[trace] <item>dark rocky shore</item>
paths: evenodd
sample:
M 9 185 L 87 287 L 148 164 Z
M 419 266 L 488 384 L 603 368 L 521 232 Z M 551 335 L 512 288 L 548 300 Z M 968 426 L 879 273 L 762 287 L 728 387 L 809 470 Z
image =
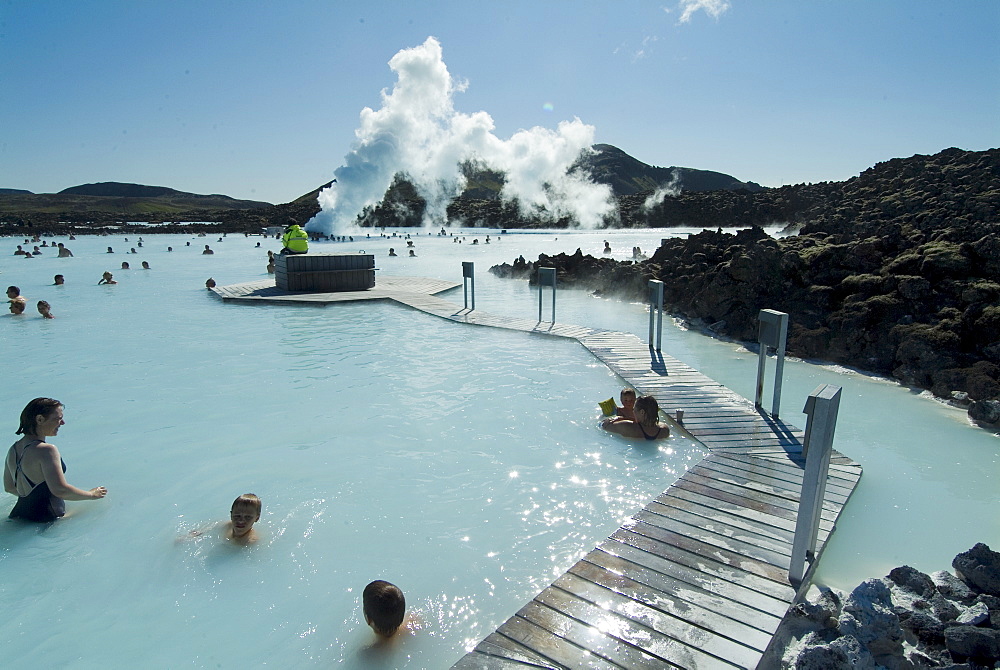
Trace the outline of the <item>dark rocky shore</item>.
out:
M 884 578 L 866 580 L 849 594 L 826 590 L 793 608 L 786 617 L 760 666 L 785 670 L 829 670 L 942 668 L 961 669 L 995 668 L 1000 658 L 1000 554 L 981 543 L 956 556 L 952 563 L 954 572 L 940 571 L 928 575 L 908 566 L 896 567 Z
M 759 227 L 732 233 L 709 229 L 686 238 L 669 238 L 647 261 L 615 261 L 581 254 L 541 256 L 533 263 L 522 258 L 490 269 L 496 276 L 534 279 L 536 267 L 556 267 L 560 286 L 575 286 L 602 294 L 644 300 L 649 279 L 661 279 L 665 285 L 664 309 L 720 336 L 747 342 L 755 341 L 759 309 L 774 309 L 789 313 L 788 354 L 799 357 L 827 361 L 891 377 L 908 386 L 931 390 L 935 395 L 969 408 L 970 417 L 984 425 L 1000 426 L 1000 149 L 972 153 L 954 149 L 931 155 L 883 162 L 847 182 L 802 188 L 812 194 L 821 189 L 824 197 L 797 197 L 791 189 L 783 197 L 800 205 L 789 219 L 801 221 L 798 235 L 773 240 Z M 777 198 L 775 191 L 752 192 L 726 193 L 723 200 Z

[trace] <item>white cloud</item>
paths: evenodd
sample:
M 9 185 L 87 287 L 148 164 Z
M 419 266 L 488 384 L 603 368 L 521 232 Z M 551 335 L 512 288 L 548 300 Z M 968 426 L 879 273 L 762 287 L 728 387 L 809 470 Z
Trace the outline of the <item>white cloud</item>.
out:
M 704 11 L 714 19 L 718 20 L 722 14 L 726 12 L 731 6 L 729 0 L 679 0 L 677 8 L 681 13 L 677 23 L 681 24 L 688 23 L 696 12 L 700 10 Z
M 633 53 L 631 59 L 633 63 L 648 57 L 651 47 L 659 38 L 656 36 L 651 35 L 643 38 L 640 48 Z
M 309 224 L 309 229 L 329 233 L 351 227 L 361 210 L 380 201 L 397 172 L 405 174 L 427 202 L 424 225 L 438 227 L 446 222 L 446 205 L 465 188 L 460 166 L 467 161 L 505 172 L 508 180 L 500 196 L 509 201 L 516 200 L 524 213 L 548 213 L 553 217 L 572 216 L 586 226 L 597 226 L 605 216 L 614 216 L 615 208 L 609 187 L 592 183 L 589 176 L 569 171 L 573 163 L 593 144 L 595 129 L 577 119 L 559 123 L 556 131 L 538 127 L 519 131 L 506 141 L 494 135 L 494 120 L 484 111 L 468 114 L 454 110 L 453 94 L 465 90 L 467 83 L 454 81 L 444 62 L 440 43 L 431 36 L 422 45 L 398 52 L 388 63 L 398 79 L 391 92 L 383 90 L 381 109 L 363 108 L 354 146 L 334 175 L 338 181 L 318 196 L 322 210 Z

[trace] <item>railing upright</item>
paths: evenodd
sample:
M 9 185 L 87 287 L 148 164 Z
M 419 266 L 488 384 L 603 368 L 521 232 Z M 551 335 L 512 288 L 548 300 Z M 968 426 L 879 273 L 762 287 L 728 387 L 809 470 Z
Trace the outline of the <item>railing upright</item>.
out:
M 542 323 L 542 299 L 544 286 L 552 286 L 552 292 L 551 323 L 555 323 L 556 291 L 556 268 L 541 268 L 537 268 L 538 275 L 539 297 L 539 310 L 538 321 Z
M 659 280 L 649 280 L 649 301 L 650 305 L 649 316 L 649 346 L 657 351 L 661 350 L 663 312 L 664 283 Z M 655 348 L 654 346 L 654 313 L 655 315 L 656 327 Z
M 771 414 L 776 419 L 779 415 L 779 410 L 785 353 L 787 338 L 788 314 L 768 309 L 764 309 L 759 311 L 759 331 L 758 335 L 759 347 L 759 354 L 755 403 L 756 408 L 761 409 L 764 382 L 765 364 L 769 347 L 777 349 L 777 356 Z
M 471 309 L 475 311 L 475 298 L 474 275 L 474 262 L 462 262 L 463 274 L 463 282 L 464 304 L 465 309 L 469 309 L 469 297 L 471 291 Z
M 835 429 L 839 410 L 841 387 L 822 383 L 808 397 L 803 411 L 808 415 L 803 446 L 803 456 L 806 460 L 789 570 L 789 578 L 793 585 L 800 586 L 807 571 L 807 561 L 814 561 L 817 537 L 828 475 Z

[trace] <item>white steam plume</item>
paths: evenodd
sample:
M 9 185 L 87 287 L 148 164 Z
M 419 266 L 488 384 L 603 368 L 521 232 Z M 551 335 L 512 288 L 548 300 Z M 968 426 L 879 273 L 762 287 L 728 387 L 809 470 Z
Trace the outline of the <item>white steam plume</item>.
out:
M 322 211 L 308 223 L 307 229 L 327 234 L 352 227 L 363 208 L 379 203 L 397 173 L 403 173 L 427 202 L 424 225 L 438 227 L 446 222 L 446 206 L 466 185 L 460 166 L 467 162 L 506 173 L 507 182 L 500 196 L 506 200 L 517 199 L 524 214 L 549 214 L 554 218 L 571 215 L 585 227 L 594 227 L 616 212 L 610 188 L 590 182 L 590 176 L 569 169 L 583 152 L 593 151 L 594 128 L 576 119 L 559 123 L 556 131 L 538 127 L 519 131 L 506 141 L 493 134 L 494 122 L 485 111 L 467 114 L 454 111 L 453 94 L 465 90 L 467 83 L 454 81 L 442 59 L 441 44 L 431 36 L 420 46 L 400 51 L 388 62 L 398 79 L 391 92 L 382 91 L 381 109 L 363 108 L 354 146 L 335 173 L 336 183 L 319 194 Z
M 679 195 L 682 191 L 681 184 L 681 176 L 679 170 L 675 168 L 671 173 L 671 179 L 665 184 L 658 186 L 655 190 L 644 202 L 642 206 L 642 210 L 647 213 L 662 202 L 665 197 L 671 197 Z

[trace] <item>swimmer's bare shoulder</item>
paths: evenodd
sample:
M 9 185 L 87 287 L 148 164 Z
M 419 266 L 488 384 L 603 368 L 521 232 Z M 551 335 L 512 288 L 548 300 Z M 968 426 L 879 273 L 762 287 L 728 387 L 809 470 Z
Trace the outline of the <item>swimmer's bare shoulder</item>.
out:
M 225 541 L 244 546 L 256 544 L 260 538 L 256 528 L 252 528 L 245 534 L 241 536 L 237 536 L 234 531 L 233 521 L 221 522 L 221 536 Z
M 404 616 L 403 621 L 392 635 L 387 637 L 379 634 L 375 634 L 369 648 L 373 650 L 381 648 L 388 649 L 395 645 L 412 636 L 426 627 L 426 624 L 417 612 L 407 611 Z

